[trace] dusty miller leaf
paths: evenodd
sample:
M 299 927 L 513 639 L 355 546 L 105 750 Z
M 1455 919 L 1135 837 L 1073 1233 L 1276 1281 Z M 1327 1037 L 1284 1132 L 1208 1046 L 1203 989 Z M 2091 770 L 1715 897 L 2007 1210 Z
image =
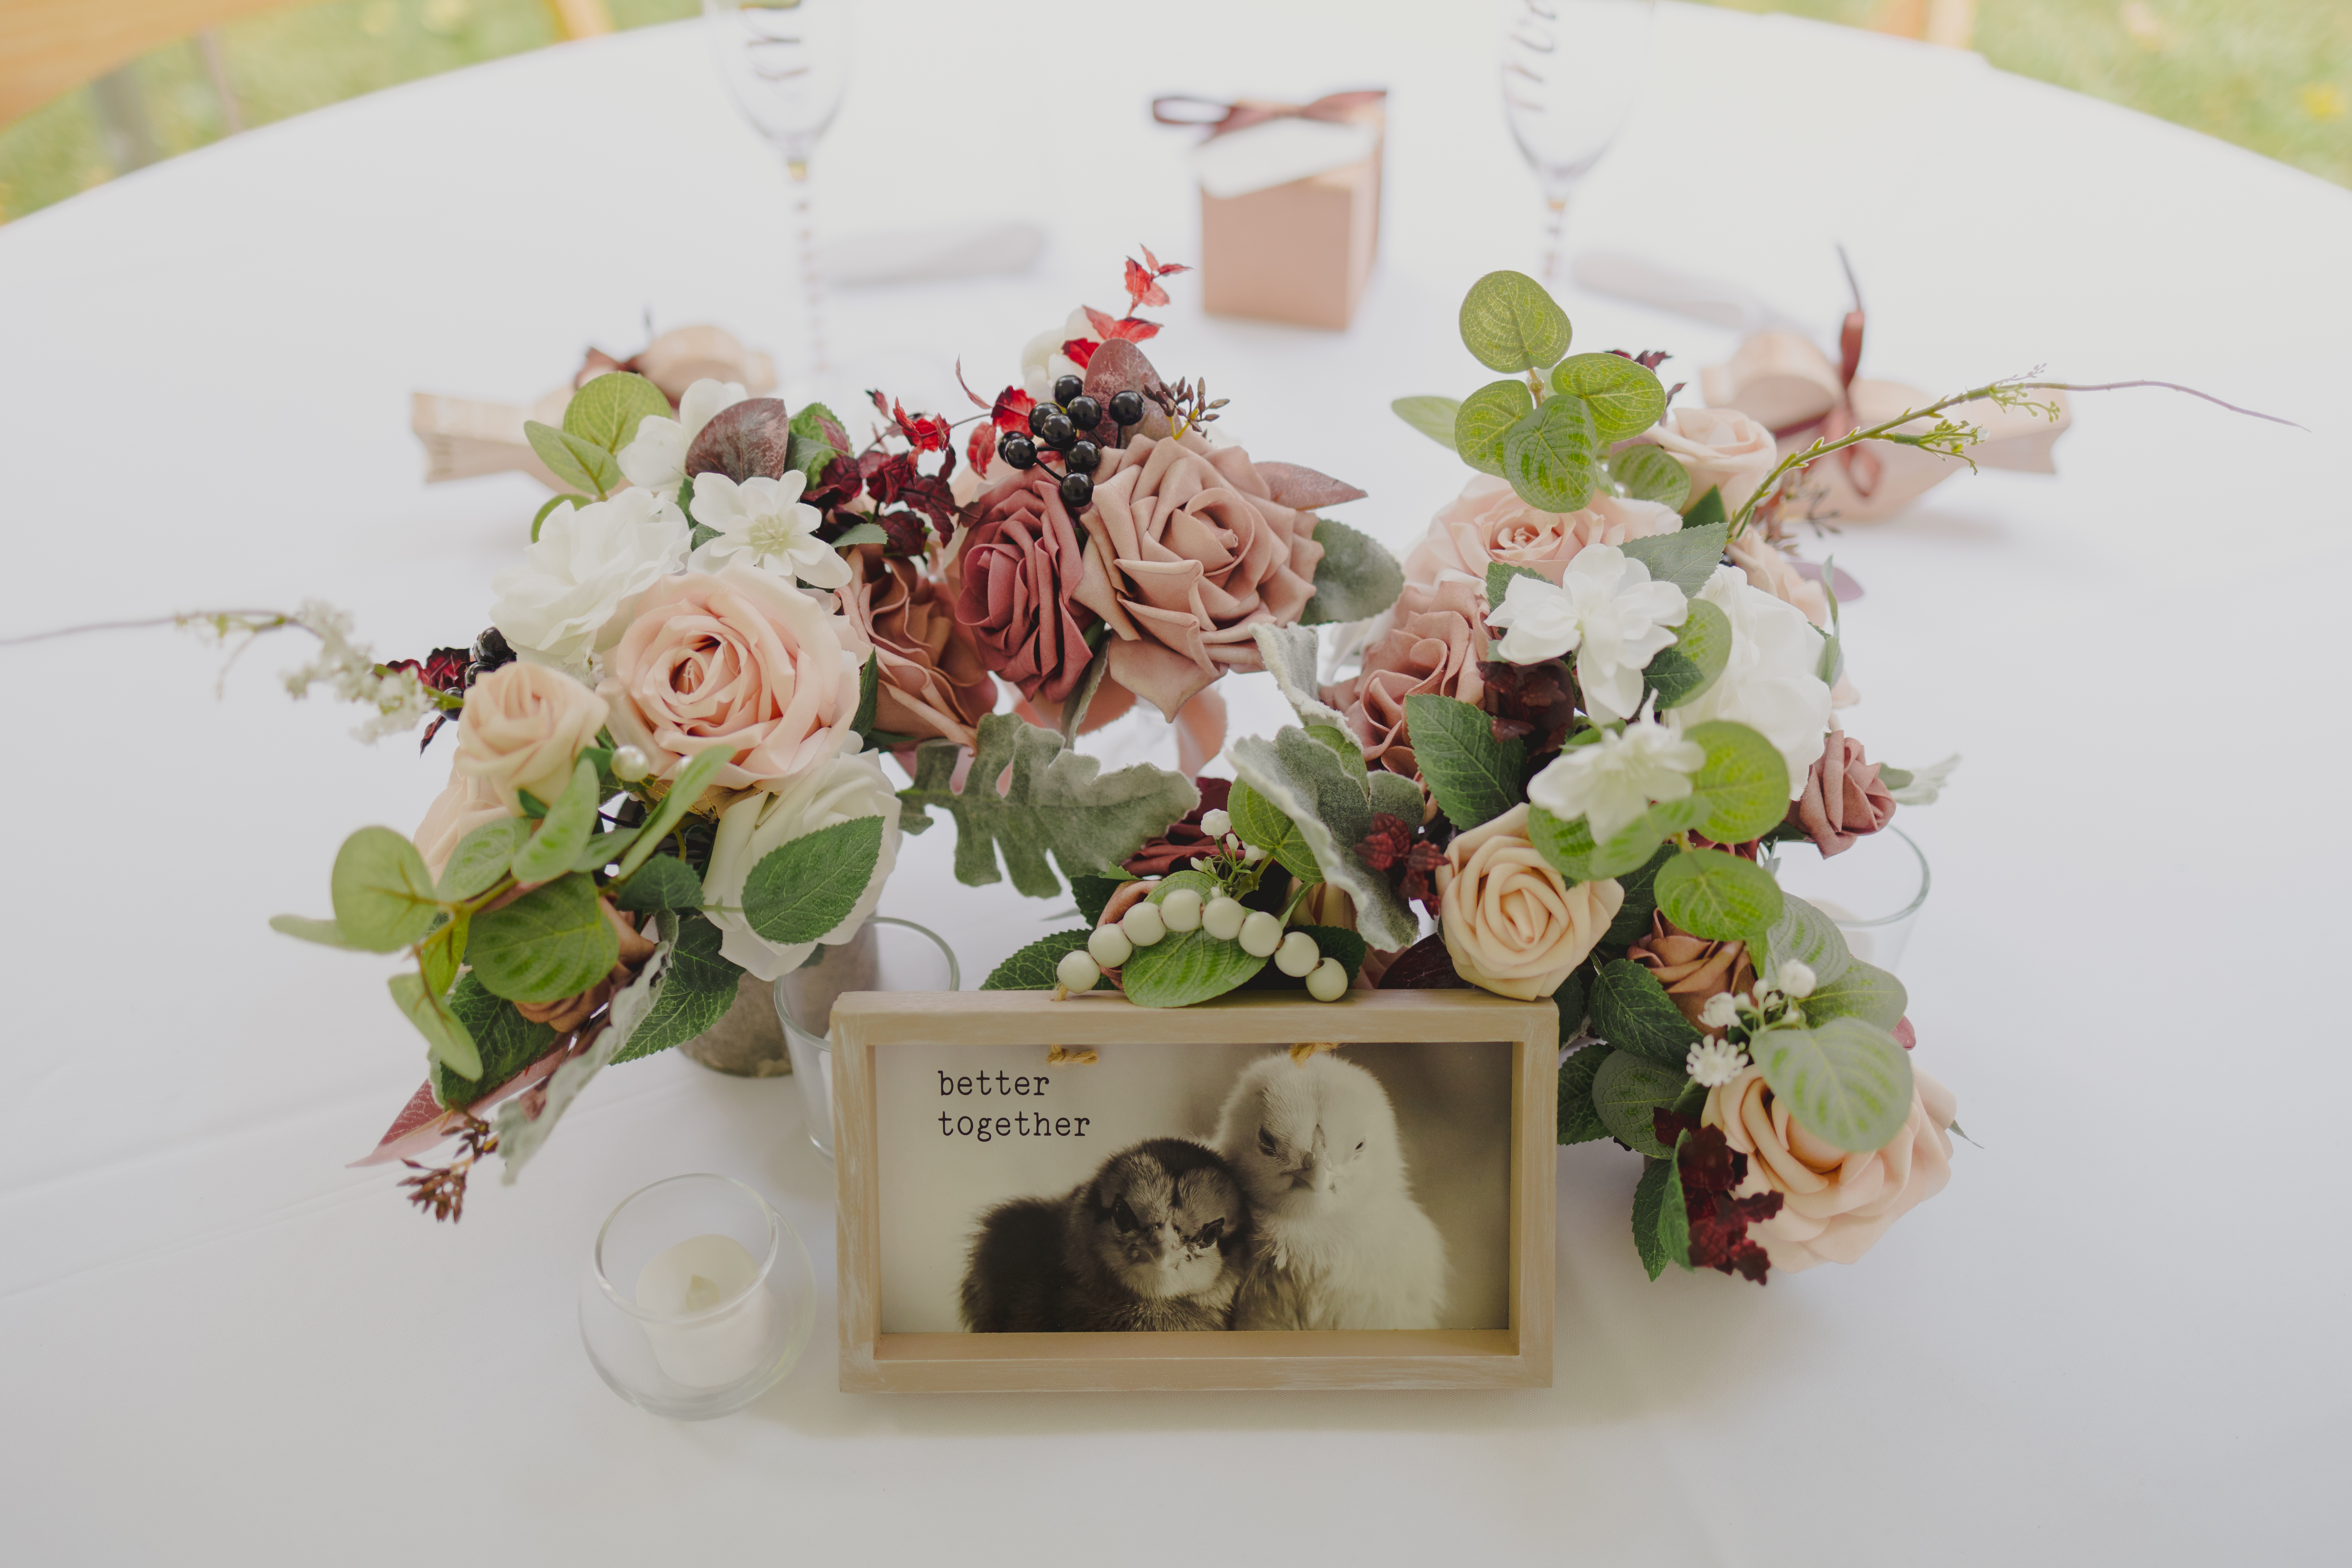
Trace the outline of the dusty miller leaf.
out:
M 1439 395 L 1423 395 L 1392 399 L 1391 406 L 1393 413 L 1416 430 L 1452 451 L 1454 447 L 1453 434 L 1455 412 L 1461 405 L 1458 399 Z
M 1358 928 L 1377 948 L 1398 949 L 1411 945 L 1419 935 L 1418 923 L 1384 879 L 1363 864 L 1354 848 L 1367 835 L 1374 807 L 1374 785 L 1359 766 L 1353 770 L 1336 753 L 1297 728 L 1284 728 L 1272 742 L 1253 735 L 1233 742 L 1230 751 L 1239 778 L 1295 826 L 1327 881 L 1349 894 L 1358 910 Z
M 1370 536 L 1330 519 L 1318 518 L 1312 536 L 1326 551 L 1314 577 L 1315 592 L 1299 618 L 1302 626 L 1350 622 L 1368 618 L 1393 606 L 1403 587 L 1402 567 L 1394 556 Z

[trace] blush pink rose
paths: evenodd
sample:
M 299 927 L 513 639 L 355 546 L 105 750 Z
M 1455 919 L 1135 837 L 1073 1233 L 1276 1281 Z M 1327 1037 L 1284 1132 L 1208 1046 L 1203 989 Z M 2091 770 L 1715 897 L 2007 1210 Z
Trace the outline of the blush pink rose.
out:
M 1259 623 L 1295 624 L 1314 594 L 1314 575 L 1325 552 L 1312 538 L 1314 517 L 1276 502 L 1244 449 L 1137 436 L 1123 448 L 1111 448 L 1097 474 L 1093 502 L 1079 519 L 1087 534 L 1084 575 L 1074 598 L 1110 625 L 1108 676 L 1172 718 L 1190 698 L 1230 669 L 1255 670 L 1264 668 L 1253 630 Z
M 1369 763 L 1409 777 L 1418 773 L 1405 722 L 1405 699 L 1415 694 L 1443 695 L 1477 705 L 1486 690 L 1478 668 L 1487 638 L 1483 624 L 1484 600 L 1476 586 L 1457 577 L 1435 587 L 1407 585 L 1397 601 L 1390 630 L 1363 652 L 1360 674 L 1320 692 L 1324 701 L 1343 712 Z
M 573 677 L 552 668 L 518 660 L 481 678 L 467 690 L 458 729 L 454 773 L 487 786 L 509 815 L 522 814 L 519 793 L 526 790 L 543 804 L 551 804 L 569 784 L 579 751 L 593 743 L 609 715 L 606 700 Z
M 1691 478 L 1691 499 L 1696 500 L 1711 488 L 1718 488 L 1727 510 L 1736 512 L 1753 494 L 1780 458 L 1775 439 L 1769 428 L 1733 408 L 1685 408 L 1675 410 L 1673 426 L 1659 425 L 1643 437 L 1676 458 Z
M 1949 1180 L 1951 1146 L 1948 1131 L 1957 1113 L 1956 1097 L 1939 1082 L 1915 1068 L 1915 1100 L 1903 1129 L 1882 1149 L 1860 1154 L 1834 1149 L 1796 1123 L 1753 1065 L 1709 1093 L 1701 1114 L 1702 1124 L 1720 1128 L 1732 1150 L 1748 1157 L 1748 1174 L 1735 1196 L 1779 1192 L 1784 1203 L 1776 1216 L 1749 1225 L 1748 1237 L 1766 1248 L 1773 1270 L 1794 1273 L 1823 1261 L 1853 1263 L 1875 1243 L 1895 1220 L 1942 1189 Z
M 432 803 L 412 838 L 434 878 L 438 880 L 459 842 L 475 828 L 512 816 L 492 788 L 485 782 L 467 777 L 454 767 L 445 790 Z
M 1469 578 L 1483 594 L 1489 564 L 1497 562 L 1529 567 L 1559 584 L 1570 560 L 1588 544 L 1622 545 L 1629 540 L 1675 531 L 1682 526 L 1679 514 L 1663 504 L 1595 494 L 1583 510 L 1568 514 L 1542 512 L 1527 504 L 1504 479 L 1483 474 L 1473 476 L 1460 494 L 1433 518 L 1423 539 L 1409 552 L 1403 563 L 1406 584 L 1432 588 L 1449 578 Z
M 1761 528 L 1751 528 L 1727 544 L 1726 552 L 1752 585 L 1799 609 L 1816 627 L 1829 627 L 1831 619 L 1826 594 L 1822 583 L 1800 574 L 1782 551 L 1763 536 Z
M 732 563 L 715 575 L 691 574 L 663 579 L 646 592 L 626 633 L 606 659 L 606 676 L 597 691 L 610 705 L 610 727 L 617 742 L 639 746 L 653 762 L 656 777 L 675 778 L 688 759 L 717 743 L 729 746 L 731 759 L 716 775 L 716 787 L 758 788 L 795 777 L 837 756 L 856 716 L 860 669 L 872 648 L 857 626 L 832 611 L 833 596 L 818 600 L 764 571 Z
M 1570 887 L 1542 857 L 1528 837 L 1528 806 L 1523 803 L 1501 816 L 1454 837 L 1433 878 L 1441 900 L 1440 924 L 1444 945 L 1460 977 L 1499 994 L 1529 1000 L 1551 995 L 1606 932 L 1622 903 L 1623 890 L 1616 880 L 1588 881 Z

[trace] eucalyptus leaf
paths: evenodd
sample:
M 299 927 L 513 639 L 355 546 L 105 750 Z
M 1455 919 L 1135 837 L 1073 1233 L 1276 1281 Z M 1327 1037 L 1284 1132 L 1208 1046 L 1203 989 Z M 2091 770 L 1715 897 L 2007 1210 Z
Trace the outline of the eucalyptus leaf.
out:
M 1687 596 L 1696 597 L 1720 563 L 1727 528 L 1724 523 L 1695 527 L 1687 524 L 1678 531 L 1627 540 L 1621 547 L 1625 555 L 1643 562 L 1654 581 L 1671 582 Z
M 1313 883 L 1324 879 L 1311 848 L 1294 823 L 1245 782 L 1236 781 L 1232 787 L 1227 808 L 1233 830 L 1244 843 L 1262 849 L 1296 878 Z
M 757 934 L 774 944 L 790 945 L 816 942 L 835 931 L 855 910 L 871 882 L 881 851 L 886 822 L 878 816 L 858 817 L 823 827 L 785 842 L 763 857 L 747 874 L 741 896 L 744 919 Z
M 1818 981 L 1813 990 L 1801 1001 L 1806 1022 L 1815 1028 L 1834 1018 L 1852 1016 L 1892 1032 L 1907 1009 L 1907 992 L 1897 977 L 1856 958 L 1834 980 L 1825 983 Z
M 602 980 L 618 959 L 617 937 L 589 878 L 575 872 L 535 889 L 512 903 L 476 915 L 467 953 L 474 973 L 491 993 L 517 1002 L 542 1004 L 574 996 Z
M 1329 519 L 1318 518 L 1311 537 L 1325 549 L 1314 576 L 1315 592 L 1300 617 L 1300 624 L 1309 626 L 1364 620 L 1394 605 L 1403 587 L 1403 567 L 1387 549 L 1363 531 Z
M 1621 1050 L 1646 1058 L 1653 1065 L 1682 1075 L 1689 1047 L 1703 1038 L 1700 1031 L 1687 1021 L 1649 969 L 1629 959 L 1617 959 L 1598 966 L 1590 1005 L 1591 1026 L 1598 1036 Z
M 1454 448 L 1454 417 L 1461 400 L 1439 395 L 1423 395 L 1396 398 L 1391 404 L 1391 411 L 1414 429 L 1451 450 Z
M 460 840 L 444 868 L 436 889 L 437 896 L 446 902 L 460 902 L 479 896 L 506 875 L 517 851 L 530 838 L 530 825 L 520 818 L 509 816 L 486 823 L 469 831 Z
M 1558 1094 L 1558 1143 L 1571 1146 L 1611 1135 L 1594 1103 L 1593 1080 L 1601 1066 L 1613 1054 L 1613 1048 L 1603 1042 L 1587 1045 L 1570 1055 L 1559 1069 Z
M 1663 841 L 1674 835 L 1696 828 L 1705 814 L 1703 805 L 1690 798 L 1655 803 L 1640 816 L 1596 845 L 1589 856 L 1588 869 L 1591 878 L 1618 878 L 1645 865 L 1658 851 Z
M 334 920 L 282 914 L 271 917 L 268 923 L 273 930 L 306 942 L 349 951 L 370 951 L 359 947 L 345 937 Z
M 1671 845 L 1658 849 L 1649 861 L 1629 872 L 1622 873 L 1615 878 L 1621 889 L 1623 901 L 1598 948 L 1620 952 L 1650 931 L 1655 909 L 1654 879 L 1659 869 L 1676 851 Z
M 419 973 L 404 972 L 391 977 L 388 985 L 396 1005 L 425 1040 L 431 1059 L 464 1079 L 479 1079 L 484 1067 L 473 1039 L 442 996 L 429 989 Z
M 1467 292 L 1459 311 L 1458 325 L 1465 346 L 1487 368 L 1507 374 L 1549 367 L 1568 352 L 1572 334 L 1568 316 L 1538 281 L 1523 273 L 1501 269 L 1480 278 Z
M 687 762 L 641 827 L 637 838 L 619 860 L 617 877 L 626 879 L 656 850 L 733 756 L 733 748 L 726 743 L 709 747 Z
M 880 525 L 870 521 L 862 521 L 852 525 L 829 542 L 832 548 L 840 549 L 868 543 L 887 543 L 889 536 Z
M 1692 800 L 1705 814 L 1696 826 L 1706 837 L 1718 844 L 1740 844 L 1759 837 L 1786 817 L 1790 797 L 1788 763 L 1766 737 L 1747 726 L 1726 721 L 1713 721 L 1687 726 L 1683 738 L 1701 745 L 1706 755 L 1699 769 L 1691 775 Z
M 1606 462 L 1610 480 L 1623 496 L 1669 506 L 1679 512 L 1690 496 L 1691 479 L 1687 469 L 1660 447 L 1645 442 L 1612 454 Z
M 615 371 L 598 375 L 577 389 L 562 416 L 563 432 L 591 442 L 609 453 L 616 453 L 635 439 L 646 417 L 672 418 L 675 415 L 667 397 L 648 379 L 637 374 Z
M 1694 598 L 1687 601 L 1685 621 L 1677 630 L 1676 643 L 1654 655 L 1643 672 L 1644 682 L 1657 694 L 1656 710 L 1666 710 L 1691 701 L 1711 688 L 1727 666 L 1734 637 L 1728 616 L 1716 604 Z
M 1654 889 L 1658 906 L 1674 924 L 1693 935 L 1717 942 L 1748 941 L 1768 929 L 1781 912 L 1782 894 L 1772 875 L 1757 864 L 1718 848 L 1688 849 L 1669 859 L 1657 874 Z
M 1768 976 L 1771 970 L 1790 960 L 1803 963 L 1814 974 L 1817 986 L 1828 986 L 1841 978 L 1853 960 L 1843 933 L 1830 917 L 1805 900 L 1784 892 L 1782 912 L 1765 934 L 1762 952 L 1754 955 L 1759 974 Z
M 1468 830 L 1504 814 L 1525 799 L 1520 784 L 1526 763 L 1526 743 L 1518 738 L 1499 742 L 1494 738 L 1491 716 L 1473 704 L 1442 695 L 1416 693 L 1405 698 L 1407 723 L 1417 767 L 1447 818 L 1458 829 Z
M 575 761 L 571 779 L 561 795 L 552 803 L 530 840 L 514 854 L 510 868 L 519 884 L 542 883 L 571 871 L 598 826 L 598 778 L 596 766 L 584 757 Z
M 1465 463 L 1481 472 L 1498 477 L 1505 475 L 1505 440 L 1513 427 L 1535 409 L 1534 395 L 1523 380 L 1505 379 L 1484 385 L 1458 406 L 1452 431 L 1452 443 Z
M 562 430 L 538 421 L 525 421 L 524 429 L 527 440 L 539 458 L 561 482 L 584 491 L 604 492 L 565 439 Z M 534 518 L 532 538 L 535 542 L 541 527 L 552 508 L 551 502 Z
M 1841 1016 L 1803 1029 L 1770 1028 L 1750 1043 L 1749 1051 L 1769 1086 L 1801 1126 L 1834 1148 L 1865 1153 L 1884 1147 L 1901 1130 L 1909 1114 L 1913 1099 L 1913 1074 L 1907 1054 L 1887 1030 L 1856 1016 Z
M 1653 371 L 1619 353 L 1579 353 L 1560 361 L 1551 371 L 1549 380 L 1557 394 L 1582 401 L 1589 408 L 1597 435 L 1603 443 L 1625 439 L 1651 428 L 1664 413 L 1666 401 L 1665 390 Z
M 632 827 L 593 836 L 575 857 L 571 868 L 579 871 L 600 871 L 615 864 L 641 835 L 641 828 Z M 600 780 L 599 794 L 604 793 L 604 782 Z
M 362 827 L 348 837 L 339 850 L 331 875 L 331 892 L 335 923 L 347 943 L 364 952 L 395 952 L 423 937 L 439 911 L 438 896 L 424 858 L 408 839 L 386 826 Z
M 1570 885 L 1593 879 L 1589 861 L 1594 846 L 1586 819 L 1582 816 L 1567 819 L 1559 818 L 1543 806 L 1530 805 L 1528 831 L 1531 842 L 1546 861 Z
M 1059 983 L 1055 966 L 1070 952 L 1084 950 L 1092 933 L 1092 926 L 1056 932 L 1023 947 L 998 965 L 979 985 L 981 991 L 1030 991 L 1051 990 Z
M 1582 510 L 1598 480 L 1598 441 L 1589 411 L 1580 399 L 1554 396 L 1513 425 L 1504 440 L 1504 476 L 1522 500 L 1540 510 L 1565 514 Z

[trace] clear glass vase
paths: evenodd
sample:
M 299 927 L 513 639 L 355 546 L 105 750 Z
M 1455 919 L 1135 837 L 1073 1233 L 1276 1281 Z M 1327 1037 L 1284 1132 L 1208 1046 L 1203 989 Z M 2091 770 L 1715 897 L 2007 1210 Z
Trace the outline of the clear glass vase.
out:
M 925 927 L 891 917 L 873 916 L 850 942 L 835 947 L 819 947 L 804 965 L 781 977 L 773 987 L 774 1004 L 803 1098 L 809 1136 L 820 1153 L 830 1162 L 834 1154 L 830 1018 L 835 1000 L 845 993 L 872 991 L 931 992 L 961 989 L 960 965 L 947 942 Z
M 1775 845 L 1770 868 L 1784 890 L 1819 908 L 1837 924 L 1856 959 L 1897 973 L 1931 887 L 1931 874 L 1926 855 L 1907 835 L 1891 826 L 1861 838 L 1839 854 L 1824 857 L 1810 843 Z

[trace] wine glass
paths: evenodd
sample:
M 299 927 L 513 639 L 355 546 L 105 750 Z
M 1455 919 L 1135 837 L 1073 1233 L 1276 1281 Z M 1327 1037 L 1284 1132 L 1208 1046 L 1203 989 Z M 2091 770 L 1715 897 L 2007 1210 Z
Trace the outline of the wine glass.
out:
M 792 183 L 810 375 L 827 373 L 808 175 L 810 157 L 839 110 L 847 82 L 852 51 L 851 0 L 702 0 L 706 24 L 722 79 L 747 120 L 778 150 Z
M 1503 104 L 1514 140 L 1536 175 L 1548 213 L 1542 278 L 1551 282 L 1559 268 L 1565 213 L 1575 186 L 1606 153 L 1645 84 L 1655 7 L 1654 0 L 1509 0 L 1499 61 Z

